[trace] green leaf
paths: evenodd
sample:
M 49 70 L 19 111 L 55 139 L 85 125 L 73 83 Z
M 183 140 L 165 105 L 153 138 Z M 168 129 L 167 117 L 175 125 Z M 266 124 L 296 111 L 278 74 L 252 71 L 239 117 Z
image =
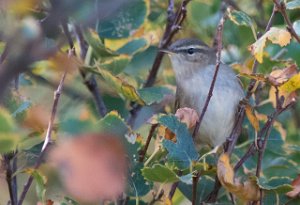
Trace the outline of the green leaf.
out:
M 35 169 L 33 169 L 29 168 L 31 169 L 26 169 L 24 172 L 31 175 L 34 179 L 36 184 L 36 191 L 39 201 L 44 202 L 45 200 L 46 186 L 47 178 L 39 171 Z
M 116 15 L 111 18 L 107 19 L 103 21 L 99 22 L 98 29 L 98 33 L 100 37 L 105 38 L 109 38 L 113 39 L 120 38 L 124 38 L 128 37 L 144 23 L 146 17 L 147 11 L 147 6 L 145 1 L 143 0 L 130 0 L 132 1 L 127 1 L 128 3 L 123 6 L 117 13 Z M 99 4 L 100 8 L 102 3 L 100 0 Z
M 132 55 L 144 48 L 147 44 L 147 41 L 145 39 L 141 38 L 139 39 L 134 39 L 134 40 L 129 42 L 119 49 L 116 51 L 121 54 L 125 54 Z
M 0 133 L 0 154 L 4 154 L 15 150 L 16 149 L 20 139 L 18 135 L 13 133 Z
M 286 8 L 290 10 L 295 9 L 299 9 L 300 7 L 300 0 L 292 0 L 294 1 L 290 1 L 286 3 Z
M 120 96 L 125 98 L 131 101 L 136 102 L 141 105 L 145 105 L 145 103 L 141 97 L 139 95 L 134 87 L 125 81 L 118 77 L 114 76 L 108 71 L 98 68 L 100 69 L 96 70 L 90 67 L 85 67 L 85 69 L 87 69 L 92 72 L 101 76 L 105 80 L 107 84 L 117 91 Z
M 244 12 L 230 9 L 228 9 L 228 16 L 231 21 L 237 25 L 242 26 L 247 26 L 251 28 L 254 38 L 257 39 L 255 28 L 256 26 L 255 24 L 249 16 L 245 13 Z
M 168 153 L 167 157 L 169 161 L 173 162 L 174 163 L 181 169 L 183 169 L 191 166 L 191 163 L 199 158 L 199 155 L 196 150 L 193 141 L 193 139 L 189 132 L 186 125 L 182 123 L 173 115 L 164 115 L 160 117 L 159 116 L 158 121 L 159 123 L 167 127 L 173 132 L 174 132 L 176 136 L 177 142 L 175 143 L 169 140 L 164 140 L 163 142 L 163 146 L 167 149 Z
M 262 189 L 268 191 L 275 191 L 278 193 L 285 193 L 290 191 L 294 189 L 293 188 L 291 185 L 292 179 L 288 177 L 273 177 L 268 179 L 262 177 L 257 180 L 257 182 L 258 186 Z
M 144 88 L 137 90 L 140 96 L 147 105 L 150 105 L 154 103 L 158 103 L 163 99 L 165 95 L 172 94 L 172 91 L 169 89 L 165 87 L 147 87 L 149 88 Z
M 142 171 L 143 165 L 139 163 L 138 165 L 137 163 L 131 172 L 131 176 L 128 183 L 129 184 L 128 191 L 129 196 L 137 197 L 146 195 L 152 188 L 154 183 L 146 181 L 142 174 L 141 169 Z
M 86 39 L 88 43 L 91 46 L 92 50 L 92 54 L 97 58 L 95 59 L 106 57 L 111 57 L 118 56 L 118 54 L 111 50 L 105 47 L 105 46 L 102 42 L 98 35 L 91 30 L 90 31 L 85 33 Z
M 76 135 L 88 132 L 89 131 L 93 131 L 93 128 L 94 126 L 92 121 L 86 120 L 85 121 L 75 118 L 74 119 L 70 118 L 65 120 L 60 123 L 60 127 L 59 127 L 61 131 L 74 135 L 76 134 Z
M 96 126 L 100 130 L 98 131 L 111 133 L 119 136 L 123 136 L 130 131 L 130 129 L 125 122 L 121 117 L 116 111 L 113 111 L 109 113 L 103 118 L 98 122 L 97 121 Z
M 15 123 L 12 117 L 6 109 L 0 107 L 0 133 L 5 133 L 12 132 L 16 126 L 15 127 Z
M 130 60 L 130 57 L 127 55 L 121 55 L 116 57 L 115 57 L 108 60 L 104 62 L 101 62 L 98 66 L 105 69 L 106 70 L 110 71 L 112 74 L 116 75 L 122 72 L 124 69 L 128 64 Z
M 145 179 L 149 181 L 156 182 L 166 183 L 175 182 L 179 180 L 179 179 L 176 174 L 172 170 L 167 167 L 160 164 L 156 164 L 151 167 L 146 167 L 142 169 L 142 174 L 145 178 Z

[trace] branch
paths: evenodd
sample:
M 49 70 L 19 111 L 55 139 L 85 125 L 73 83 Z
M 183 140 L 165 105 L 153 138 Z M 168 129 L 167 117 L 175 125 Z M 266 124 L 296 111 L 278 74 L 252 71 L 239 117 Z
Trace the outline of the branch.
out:
M 225 13 L 222 18 L 221 18 L 217 28 L 217 45 L 216 62 L 214 75 L 211 83 L 210 87 L 205 103 L 198 121 L 197 121 L 193 134 L 193 139 L 199 131 L 199 129 L 205 114 L 209 103 L 212 96 L 214 87 L 221 62 L 221 58 L 222 42 L 222 36 L 224 25 L 224 24 L 226 17 L 226 13 Z
M 238 109 L 234 127 L 230 135 L 227 139 L 224 146 L 226 151 L 230 156 L 233 151 L 238 138 L 241 132 L 242 126 L 243 121 L 245 116 L 245 106 L 243 102 L 240 102 L 239 108 Z M 205 201 L 210 203 L 214 203 L 217 199 L 218 192 L 221 187 L 221 185 L 218 178 L 216 176 L 215 185 L 213 191 L 210 193 Z M 248 150 L 245 154 L 241 159 L 242 161 L 238 162 L 236 166 L 235 165 L 235 170 L 239 168 L 247 159 L 255 153 L 255 145 L 254 147 L 250 146 Z M 248 102 L 250 98 L 254 91 L 256 80 L 252 79 L 249 84 L 247 89 L 247 93 L 245 98 L 244 101 Z M 266 32 L 271 28 L 276 11 L 275 7 L 273 10 L 266 27 L 264 32 Z M 257 60 L 254 60 L 254 62 L 252 68 L 252 74 L 256 73 L 258 64 Z
M 284 1 L 280 2 L 277 0 L 273 0 L 274 4 L 276 5 L 276 9 L 281 13 L 287 25 L 287 29 L 290 33 L 297 41 L 299 43 L 300 43 L 300 39 L 296 32 L 295 31 L 289 18 L 286 11 L 286 7 Z
M 141 151 L 140 150 L 139 157 L 139 161 L 142 162 L 143 162 L 148 148 L 150 144 L 150 142 L 153 136 L 155 129 L 157 128 L 158 124 L 153 124 L 150 129 L 145 145 Z
M 47 148 L 48 148 L 51 141 L 51 136 L 53 128 L 53 125 L 57 110 L 58 103 L 62 92 L 62 88 L 66 77 L 67 71 L 65 70 L 62 76 L 59 84 L 57 89 L 54 93 L 54 99 L 52 109 L 47 131 L 42 149 L 36 162 L 34 168 L 35 169 L 39 168 L 39 166 L 41 165 L 45 152 L 46 154 Z M 18 202 L 18 205 L 22 205 L 23 202 L 33 181 L 33 176 L 31 175 L 28 179 L 24 186 L 23 190 L 20 196 L 20 198 Z M 69 55 L 74 54 L 74 51 L 72 54 L 72 50 L 70 50 Z
M 100 91 L 96 80 L 94 76 L 93 75 L 88 79 L 87 80 L 87 75 L 85 71 L 80 70 L 80 73 L 83 79 L 84 79 L 84 83 L 88 89 L 92 94 L 94 98 L 96 105 L 98 111 L 100 116 L 103 117 L 107 113 L 107 109 L 100 93 Z M 63 30 L 68 40 L 70 48 L 73 48 L 74 46 L 73 40 L 67 26 L 67 22 L 63 20 L 62 19 L 61 25 L 62 23 Z M 84 42 L 79 42 L 79 44 L 80 46 L 87 45 L 85 44 L 83 36 L 81 32 L 81 29 L 77 28 L 75 30 L 79 40 Z M 81 56 L 85 56 L 86 54 L 86 47 L 81 47 L 81 52 L 82 52 Z
M 3 155 L 3 163 L 6 173 L 6 180 L 8 187 L 10 199 L 10 204 L 13 205 L 17 205 L 17 189 L 16 176 L 13 176 L 14 172 L 15 174 L 16 168 L 15 163 L 16 153 L 9 153 L 11 154 L 7 154 Z
M 197 170 L 194 174 L 193 172 L 192 182 L 193 180 L 192 185 L 192 205 L 196 205 L 197 195 L 197 189 L 198 181 L 200 177 L 200 174 Z

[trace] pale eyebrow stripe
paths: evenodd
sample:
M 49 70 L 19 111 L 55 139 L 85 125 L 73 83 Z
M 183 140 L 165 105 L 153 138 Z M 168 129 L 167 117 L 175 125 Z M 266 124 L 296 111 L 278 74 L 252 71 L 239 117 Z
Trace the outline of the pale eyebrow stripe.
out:
M 190 48 L 192 48 L 196 50 L 197 51 L 203 50 L 207 50 L 209 48 L 206 46 L 197 45 L 192 47 L 191 46 L 179 47 L 178 47 L 173 50 L 181 52 L 179 51 L 185 51 L 189 49 Z

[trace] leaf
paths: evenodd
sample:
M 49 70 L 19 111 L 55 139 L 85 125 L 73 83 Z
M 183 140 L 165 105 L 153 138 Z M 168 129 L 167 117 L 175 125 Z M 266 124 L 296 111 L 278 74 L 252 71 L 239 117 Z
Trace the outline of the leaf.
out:
M 141 50 L 147 46 L 147 41 L 143 38 L 138 38 L 140 39 L 135 39 L 129 42 L 122 47 L 117 50 L 118 53 L 123 54 L 133 55 L 134 54 Z
M 166 183 L 175 182 L 179 180 L 179 179 L 176 174 L 172 170 L 167 167 L 160 164 L 155 164 L 150 168 L 151 167 L 146 167 L 142 169 L 142 174 L 145 178 L 145 179 L 149 181 L 156 182 Z
M 130 57 L 127 55 L 121 55 L 116 57 L 110 58 L 110 59 L 103 62 L 101 62 L 97 65 L 101 68 L 103 68 L 107 70 L 113 74 L 116 75 L 122 72 L 126 66 L 127 66 L 130 60 Z
M 121 117 L 116 111 L 112 111 L 107 114 L 98 122 L 97 121 L 97 126 L 100 132 L 111 133 L 119 136 L 123 136 L 130 131 L 130 129 L 123 119 Z
M 124 146 L 119 137 L 105 133 L 98 133 L 96 134 L 84 134 L 79 136 L 75 136 L 58 144 L 55 148 L 51 150 L 50 157 L 50 161 L 59 172 L 64 186 L 70 194 L 83 201 L 91 203 L 103 200 L 112 200 L 119 196 L 125 189 L 128 166 L 127 154 Z
M 291 37 L 291 35 L 287 30 L 274 27 L 271 27 L 269 31 L 268 31 L 259 39 L 248 48 L 260 64 L 261 63 L 263 62 L 263 50 L 265 46 L 267 39 L 271 41 L 272 43 L 280 45 L 281 47 L 285 46 L 290 43 Z
M 12 132 L 15 128 L 16 126 L 14 121 L 12 117 L 8 112 L 7 110 L 1 107 L 0 108 L 0 133 L 7 133 Z
M 137 91 L 140 96 L 147 105 L 150 105 L 154 103 L 158 103 L 162 101 L 165 96 L 168 95 L 172 94 L 172 91 L 166 87 L 162 87 L 163 86 L 159 87 L 150 87 L 139 89 Z
M 11 0 L 9 3 L 9 10 L 18 15 L 20 15 L 22 16 L 27 14 L 31 12 L 32 8 L 33 10 L 35 6 L 39 4 L 39 1 L 37 0 Z
M 12 133 L 0 133 L 0 154 L 3 154 L 8 153 L 12 151 L 16 150 L 18 144 L 20 140 L 20 136 L 18 134 Z
M 110 57 L 118 56 L 119 54 L 105 47 L 105 46 L 102 42 L 98 35 L 94 31 L 90 30 L 90 31 L 85 33 L 86 39 L 88 43 L 91 47 L 93 51 L 93 53 L 97 58 Z
M 256 74 L 241 73 L 239 73 L 239 75 L 245 77 L 256 80 L 256 81 L 260 81 L 265 82 L 267 81 L 267 79 L 264 74 L 254 73 Z
M 300 36 L 300 20 L 296 20 L 298 21 L 294 21 L 293 26 L 294 29 L 297 35 Z M 300 3 L 300 0 L 299 1 Z
M 25 173 L 32 175 L 35 181 L 36 185 L 36 191 L 39 201 L 45 202 L 46 186 L 47 179 L 45 175 L 44 175 L 39 171 L 38 170 L 29 168 L 29 169 L 24 170 Z
M 294 179 L 291 183 L 291 184 L 293 188 L 293 190 L 285 194 L 288 195 L 286 196 L 293 198 L 297 197 L 300 193 L 300 175 L 298 175 L 297 178 Z
M 247 117 L 249 120 L 254 129 L 258 132 L 260 128 L 259 126 L 259 122 L 256 116 L 252 107 L 250 106 L 252 105 L 246 104 L 245 109 Z
M 189 132 L 186 125 L 180 122 L 179 121 L 174 115 L 164 115 L 160 117 L 159 116 L 158 121 L 159 123 L 165 126 L 173 132 L 176 136 L 177 142 L 175 143 L 171 141 L 167 140 L 163 140 L 163 146 L 167 149 L 168 153 L 167 157 L 169 161 L 175 163 L 180 169 L 190 167 L 192 162 L 198 160 L 199 156 L 195 148 L 192 137 Z
M 244 12 L 235 10 L 229 8 L 227 9 L 228 13 L 228 16 L 231 21 L 237 25 L 241 26 L 241 25 L 250 27 L 252 31 L 254 38 L 257 39 L 256 34 L 255 28 L 256 26 L 255 24 L 249 16 L 245 13 Z
M 272 71 L 268 76 L 268 80 L 272 85 L 277 86 L 281 85 L 286 82 L 293 76 L 298 73 L 297 69 L 297 65 L 293 64 L 283 69 L 277 69 Z
M 191 128 L 195 126 L 197 121 L 198 121 L 199 117 L 196 110 L 193 109 L 185 107 L 186 108 L 180 108 L 176 111 L 175 115 L 179 120 L 181 122 L 186 124 L 188 128 Z
M 300 0 L 292 0 L 294 1 L 290 1 L 286 3 L 286 9 L 292 10 L 293 9 L 299 9 L 300 7 Z
M 299 89 L 300 87 L 300 73 L 298 73 L 292 77 L 285 83 L 279 87 L 280 91 L 290 93 Z
M 143 0 L 131 0 L 116 12 L 116 15 L 108 19 L 99 22 L 98 29 L 98 33 L 100 37 L 105 38 L 124 38 L 128 37 L 134 33 L 143 23 L 145 20 L 147 13 L 147 9 L 148 9 L 145 1 Z M 99 4 L 100 8 L 102 3 L 100 0 Z
M 242 183 L 237 181 L 234 176 L 234 171 L 230 163 L 230 159 L 227 153 L 221 155 L 218 161 L 217 166 L 217 175 L 221 183 L 225 189 L 235 195 L 241 200 L 244 202 L 256 201 L 259 200 L 260 195 L 260 191 L 258 185 L 257 187 L 256 181 L 250 178 L 246 181 Z
M 116 90 L 121 97 L 125 97 L 127 99 L 131 101 L 136 102 L 141 105 L 145 105 L 145 103 L 144 101 L 139 95 L 134 87 L 126 82 L 120 78 L 112 75 L 110 72 L 103 69 L 100 69 L 96 70 L 86 67 L 90 71 L 96 74 L 101 75 L 108 85 L 109 85 Z
M 287 177 L 273 177 L 268 179 L 261 177 L 257 180 L 259 187 L 267 191 L 275 191 L 278 193 L 285 193 L 290 191 L 294 189 L 293 188 L 290 184 L 292 180 L 291 178 Z

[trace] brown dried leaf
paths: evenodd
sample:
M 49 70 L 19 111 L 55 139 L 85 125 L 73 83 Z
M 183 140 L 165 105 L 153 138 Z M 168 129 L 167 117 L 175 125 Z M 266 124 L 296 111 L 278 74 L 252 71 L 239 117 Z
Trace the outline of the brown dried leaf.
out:
M 38 132 L 42 132 L 47 129 L 48 124 L 50 117 L 50 112 L 47 112 L 47 109 L 41 106 L 33 106 L 27 111 L 26 116 L 23 122 L 23 126 L 33 129 L 33 130 Z
M 257 132 L 258 132 L 260 128 L 259 126 L 259 122 L 254 112 L 252 107 L 250 106 L 252 105 L 246 104 L 245 109 L 247 117 L 249 120 L 251 124 Z
M 277 86 L 281 85 L 286 82 L 293 76 L 298 73 L 297 70 L 297 66 L 294 64 L 291 65 L 283 69 L 277 69 L 272 71 L 268 76 L 268 80 L 272 85 Z
M 186 108 L 180 108 L 176 111 L 175 115 L 179 120 L 181 122 L 186 124 L 188 128 L 190 128 L 194 127 L 199 118 L 199 117 L 196 111 L 193 109 L 185 107 Z
M 250 179 L 243 183 L 238 182 L 235 178 L 234 175 L 234 171 L 230 163 L 230 160 L 228 154 L 224 153 L 220 157 L 217 164 L 217 175 L 222 185 L 225 189 L 233 194 L 240 200 L 245 202 L 254 201 L 258 200 L 260 196 L 260 191 L 258 186 L 255 181 Z
M 124 191 L 126 180 L 127 165 L 126 154 L 123 146 L 117 137 L 105 134 L 85 134 L 87 135 L 78 136 L 63 142 L 51 151 L 49 159 L 59 172 L 64 186 L 69 193 L 80 200 L 86 202 L 94 202 L 102 200 L 111 200 L 115 199 Z
M 57 52 L 54 56 L 49 59 L 49 67 L 55 70 L 59 70 L 63 71 L 66 70 L 69 72 L 77 71 L 80 66 L 82 66 L 82 63 L 77 57 L 68 55 L 67 53 Z
M 300 192 L 300 173 L 297 177 L 297 178 L 294 179 L 291 184 L 292 185 L 294 189 L 291 191 L 285 194 L 289 197 L 294 198 L 299 196 Z

